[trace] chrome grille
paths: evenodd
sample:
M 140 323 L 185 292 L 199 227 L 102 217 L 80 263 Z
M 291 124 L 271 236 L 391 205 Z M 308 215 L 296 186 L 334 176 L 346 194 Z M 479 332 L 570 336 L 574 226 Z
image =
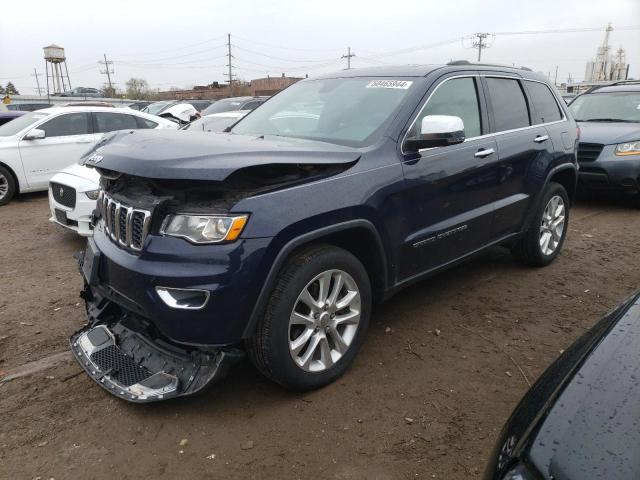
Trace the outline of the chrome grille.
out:
M 106 231 L 111 238 L 119 244 L 137 251 L 141 250 L 149 229 L 151 215 L 150 211 L 135 208 L 121 203 L 115 200 L 105 193 L 101 192 L 98 202 L 104 223 Z

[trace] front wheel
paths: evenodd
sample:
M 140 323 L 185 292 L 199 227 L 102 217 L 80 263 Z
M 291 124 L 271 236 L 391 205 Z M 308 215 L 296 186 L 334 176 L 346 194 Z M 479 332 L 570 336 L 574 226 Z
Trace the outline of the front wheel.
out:
M 551 181 L 547 186 L 540 204 L 529 229 L 512 249 L 513 256 L 523 263 L 532 266 L 545 266 L 551 263 L 561 251 L 567 233 L 569 221 L 569 201 L 566 189 L 560 184 Z
M 292 390 L 304 391 L 319 388 L 334 381 L 344 373 L 353 361 L 364 339 L 371 314 L 371 286 L 366 270 L 357 258 L 343 249 L 331 246 L 316 246 L 301 252 L 289 260 L 280 276 L 263 318 L 257 327 L 256 333 L 247 343 L 248 356 L 257 368 L 269 378 Z
M 10 172 L 2 166 L 0 166 L 0 206 L 7 204 L 12 199 L 16 192 L 16 187 L 14 179 Z

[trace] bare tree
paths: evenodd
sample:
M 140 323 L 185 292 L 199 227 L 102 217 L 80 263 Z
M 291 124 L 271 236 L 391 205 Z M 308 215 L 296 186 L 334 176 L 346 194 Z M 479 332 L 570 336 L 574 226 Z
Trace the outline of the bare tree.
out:
M 148 98 L 150 93 L 148 84 L 146 80 L 138 78 L 130 78 L 126 83 L 126 96 L 130 99 L 143 100 Z

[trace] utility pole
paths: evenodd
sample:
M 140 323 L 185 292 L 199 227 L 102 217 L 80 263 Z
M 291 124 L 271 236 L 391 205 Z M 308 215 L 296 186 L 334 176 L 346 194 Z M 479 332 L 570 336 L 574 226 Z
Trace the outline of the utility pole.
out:
M 554 86 L 557 86 L 558 69 L 558 66 L 556 66 L 555 73 L 554 82 Z
M 486 41 L 490 34 L 488 33 L 474 33 L 473 38 L 472 47 L 478 49 L 478 54 L 477 61 L 480 62 L 481 60 L 482 48 L 489 48 Z
M 232 59 L 233 57 L 231 51 L 231 35 L 229 32 L 228 37 L 228 44 L 227 42 L 228 50 L 228 62 L 226 66 L 228 67 L 228 71 L 227 76 L 228 74 L 229 92 L 229 97 L 233 97 L 232 89 L 233 83 L 232 85 L 233 80 L 232 65 Z
M 41 76 L 42 75 L 37 73 L 37 69 L 34 67 L 34 73 L 30 75 L 33 76 L 34 76 L 36 80 L 37 86 L 37 90 L 38 96 L 41 96 L 42 94 L 41 92 L 42 90 L 39 84 L 39 76 Z
M 105 66 L 105 70 L 104 71 L 100 70 L 101 75 L 106 73 L 108 79 L 109 89 L 111 94 L 115 93 L 114 92 L 110 75 L 114 72 L 111 66 L 113 65 L 113 61 L 108 61 L 106 55 L 107 54 L 103 54 L 104 58 L 104 61 L 99 61 L 98 63 Z
M 355 54 L 351 53 L 351 49 L 352 48 L 348 47 L 348 51 L 347 55 L 342 55 L 341 58 L 342 59 L 346 58 L 347 60 L 347 69 L 351 69 L 351 58 L 356 56 Z

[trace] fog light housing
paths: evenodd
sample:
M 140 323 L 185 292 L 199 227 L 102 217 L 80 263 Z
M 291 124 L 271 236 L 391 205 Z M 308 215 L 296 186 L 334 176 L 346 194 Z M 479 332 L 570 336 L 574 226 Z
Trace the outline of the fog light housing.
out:
M 209 290 L 193 289 L 188 289 L 164 287 L 159 286 L 155 288 L 158 295 L 163 302 L 168 306 L 175 309 L 194 310 L 198 310 L 204 308 L 208 302 L 210 294 Z

